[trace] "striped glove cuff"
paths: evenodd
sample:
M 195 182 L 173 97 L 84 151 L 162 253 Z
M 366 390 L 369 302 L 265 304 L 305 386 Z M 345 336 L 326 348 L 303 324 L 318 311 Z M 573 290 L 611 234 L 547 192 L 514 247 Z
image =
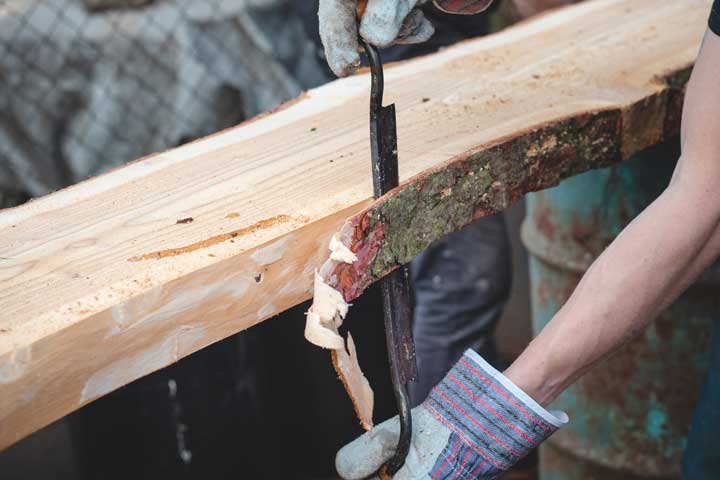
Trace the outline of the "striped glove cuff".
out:
M 432 391 L 423 405 L 432 415 L 452 432 L 451 439 L 441 457 L 436 464 L 434 474 L 441 478 L 444 469 L 457 471 L 457 465 L 452 465 L 456 459 L 473 457 L 477 460 L 472 462 L 478 474 L 485 478 L 506 470 L 567 422 L 567 416 L 562 412 L 548 412 L 472 350 L 468 350 L 448 374 Z M 466 450 L 465 454 L 451 449 Z

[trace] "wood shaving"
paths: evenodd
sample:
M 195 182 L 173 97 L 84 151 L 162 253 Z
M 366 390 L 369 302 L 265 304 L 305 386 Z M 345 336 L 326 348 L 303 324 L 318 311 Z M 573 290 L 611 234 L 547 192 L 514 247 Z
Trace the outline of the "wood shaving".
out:
M 329 245 L 330 257 L 322 266 L 320 272 L 315 271 L 313 303 L 306 314 L 305 338 L 313 344 L 331 350 L 332 363 L 352 402 L 353 406 L 363 428 L 369 430 L 373 426 L 374 393 L 367 379 L 360 368 L 353 339 L 348 332 L 347 344 L 338 331 L 349 309 L 349 305 L 345 301 L 342 294 L 327 283 L 324 276 L 340 263 L 354 263 L 358 258 L 340 239 L 337 234 L 332 237 Z

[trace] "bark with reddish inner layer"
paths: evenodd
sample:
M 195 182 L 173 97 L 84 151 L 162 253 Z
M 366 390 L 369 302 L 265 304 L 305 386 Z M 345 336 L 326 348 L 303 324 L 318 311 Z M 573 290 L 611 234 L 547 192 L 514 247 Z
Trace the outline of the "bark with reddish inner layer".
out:
M 664 85 L 662 90 L 626 107 L 591 112 L 545 124 L 500 140 L 496 143 L 459 156 L 444 164 L 409 179 L 346 222 L 343 231 L 350 231 L 348 247 L 359 257 L 356 263 L 338 265 L 326 278 L 329 284 L 340 291 L 348 302 L 359 296 L 369 285 L 401 265 L 407 263 L 434 241 L 461 228 L 476 219 L 502 211 L 527 193 L 555 186 L 564 179 L 591 169 L 606 167 L 627 159 L 639 151 L 656 144 L 679 133 L 684 88 L 692 68 L 686 68 L 660 78 Z
M 661 90 L 625 107 L 590 112 L 544 124 L 532 129 L 499 140 L 495 143 L 464 154 L 406 181 L 345 222 L 340 234 L 344 244 L 358 257 L 353 264 L 341 263 L 320 273 L 329 285 L 341 292 L 346 302 L 355 299 L 372 283 L 409 261 L 437 239 L 460 229 L 474 220 L 502 211 L 527 193 L 555 186 L 563 179 L 592 169 L 606 167 L 628 159 L 636 153 L 678 134 L 686 83 L 690 78 L 691 66 L 668 74 L 657 81 L 664 85 Z M 362 402 L 334 361 L 338 375 L 344 384 L 359 418 L 363 418 Z

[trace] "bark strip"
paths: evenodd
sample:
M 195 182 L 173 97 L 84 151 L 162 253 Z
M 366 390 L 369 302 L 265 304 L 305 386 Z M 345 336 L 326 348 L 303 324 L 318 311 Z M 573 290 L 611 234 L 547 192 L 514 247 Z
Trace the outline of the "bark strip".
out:
M 359 296 L 368 286 L 401 265 L 407 263 L 436 240 L 463 227 L 476 219 L 502 211 L 518 200 L 525 194 L 554 186 L 564 179 L 589 170 L 606 167 L 628 159 L 636 153 L 678 134 L 685 88 L 691 72 L 691 66 L 662 77 L 662 90 L 623 108 L 601 110 L 547 123 L 454 158 L 446 163 L 407 180 L 346 222 L 343 231 L 350 231 L 348 246 L 359 260 L 351 264 L 339 264 L 327 276 L 328 284 L 340 291 L 348 302 Z

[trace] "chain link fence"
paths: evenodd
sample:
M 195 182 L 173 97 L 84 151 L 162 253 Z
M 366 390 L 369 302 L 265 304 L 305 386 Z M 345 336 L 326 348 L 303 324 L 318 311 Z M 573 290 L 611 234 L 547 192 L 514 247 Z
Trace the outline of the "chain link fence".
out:
M 7 206 L 53 191 L 131 160 L 178 145 L 235 124 L 297 95 L 301 90 L 323 83 L 328 77 L 317 50 L 290 1 L 271 0 L 0 0 L 0 206 Z

